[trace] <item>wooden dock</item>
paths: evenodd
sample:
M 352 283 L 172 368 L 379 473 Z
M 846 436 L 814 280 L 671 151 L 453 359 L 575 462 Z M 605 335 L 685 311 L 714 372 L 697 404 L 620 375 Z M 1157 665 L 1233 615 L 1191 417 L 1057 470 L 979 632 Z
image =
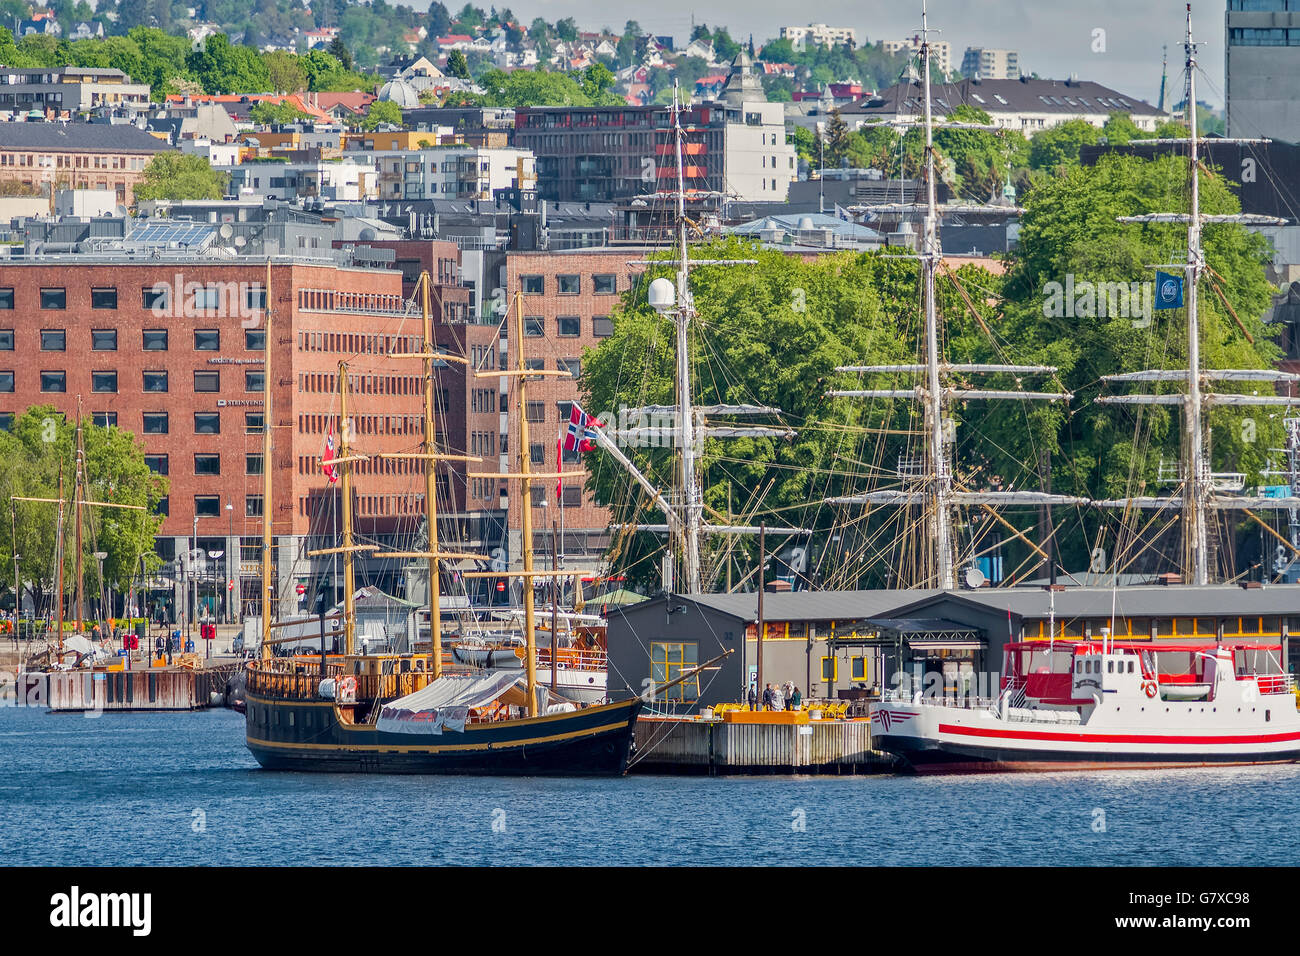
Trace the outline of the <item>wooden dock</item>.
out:
M 871 748 L 870 722 L 866 720 L 825 720 L 791 723 L 734 722 L 717 719 L 641 717 L 634 728 L 635 749 L 628 771 L 634 773 L 722 775 L 792 774 L 862 774 L 891 772 L 895 766 L 894 757 Z
M 205 669 L 147 667 L 134 670 L 78 670 L 55 672 L 25 672 L 17 675 L 17 691 L 20 701 L 56 712 L 96 712 L 189 711 L 211 706 L 212 693 L 224 694 L 226 682 L 233 671 L 232 665 Z

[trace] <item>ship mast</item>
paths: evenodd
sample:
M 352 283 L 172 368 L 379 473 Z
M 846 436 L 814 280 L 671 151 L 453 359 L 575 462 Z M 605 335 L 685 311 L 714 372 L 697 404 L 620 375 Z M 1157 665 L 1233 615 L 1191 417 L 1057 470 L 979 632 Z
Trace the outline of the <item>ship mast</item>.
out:
M 81 396 L 78 394 L 75 436 L 74 483 L 73 498 L 74 528 L 74 573 L 76 633 L 81 634 L 84 629 L 83 612 L 84 590 L 82 506 L 85 495 L 85 459 Z
M 1150 370 L 1102 377 L 1105 382 L 1187 382 L 1185 395 L 1116 395 L 1097 398 L 1100 404 L 1180 404 L 1184 406 L 1182 459 L 1184 463 L 1181 503 L 1169 498 L 1136 498 L 1097 502 L 1104 507 L 1127 509 L 1133 506 L 1161 510 L 1180 503 L 1183 518 L 1185 563 L 1192 584 L 1203 585 L 1209 583 L 1208 518 L 1211 509 L 1246 508 L 1296 508 L 1297 498 L 1215 497 L 1203 433 L 1203 414 L 1205 405 L 1294 405 L 1296 399 L 1275 395 L 1217 394 L 1203 391 L 1203 385 L 1211 381 L 1300 382 L 1300 375 L 1268 370 L 1202 370 L 1199 348 L 1198 282 L 1207 269 L 1202 248 L 1202 225 L 1209 223 L 1236 223 L 1256 225 L 1284 225 L 1286 220 L 1260 215 L 1203 215 L 1200 210 L 1199 183 L 1199 140 L 1196 111 L 1195 82 L 1197 48 L 1192 36 L 1191 3 L 1187 4 L 1184 47 L 1186 91 L 1184 117 L 1190 130 L 1186 140 L 1152 140 L 1160 144 L 1188 144 L 1189 213 L 1154 213 L 1117 219 L 1123 223 L 1185 223 L 1187 251 L 1183 269 L 1186 295 L 1188 367 L 1178 370 Z M 1223 139 L 1221 143 L 1259 143 L 1263 140 Z
M 266 264 L 266 278 L 264 294 L 264 324 L 262 455 L 263 486 L 262 503 L 261 602 L 261 658 L 266 659 L 271 656 L 271 615 L 273 527 L 272 486 L 273 471 L 272 462 L 273 403 L 272 352 L 272 314 L 271 261 L 268 257 Z
M 1085 499 L 1040 492 L 957 491 L 954 484 L 949 447 L 953 423 L 945 414 L 945 399 L 951 396 L 963 399 L 1070 401 L 1070 393 L 945 387 L 942 377 L 952 372 L 1054 375 L 1056 367 L 988 364 L 955 364 L 944 362 L 940 354 L 939 319 L 936 298 L 936 273 L 943 260 L 938 228 L 941 212 L 987 211 L 987 207 L 948 204 L 939 208 L 936 193 L 937 176 L 933 135 L 934 127 L 999 132 L 996 126 L 950 121 L 934 123 L 930 77 L 930 34 L 940 32 L 929 28 L 926 0 L 922 1 L 922 28 L 918 38 L 924 109 L 926 198 L 920 255 L 922 303 L 925 327 L 925 362 L 918 365 L 840 366 L 835 371 L 859 373 L 911 373 L 924 376 L 924 384 L 910 389 L 830 390 L 830 397 L 918 399 L 923 406 L 927 481 L 922 491 L 884 491 L 826 499 L 831 504 L 857 504 L 924 505 L 930 539 L 933 543 L 925 578 L 943 590 L 957 587 L 953 513 L 957 505 L 975 505 L 986 509 L 995 504 L 1018 505 L 1080 504 Z M 856 211 L 912 213 L 913 206 L 898 203 L 852 207 Z M 1048 561 L 1046 553 L 1029 542 Z

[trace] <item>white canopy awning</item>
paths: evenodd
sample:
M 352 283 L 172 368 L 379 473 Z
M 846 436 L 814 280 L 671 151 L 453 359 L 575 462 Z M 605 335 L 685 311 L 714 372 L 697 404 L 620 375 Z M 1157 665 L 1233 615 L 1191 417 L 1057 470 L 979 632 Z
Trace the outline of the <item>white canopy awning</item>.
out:
M 518 672 L 492 671 L 481 675 L 446 675 L 433 681 L 420 690 L 385 705 L 382 709 L 376 725 L 378 731 L 415 734 L 441 734 L 444 729 L 463 733 L 469 710 L 486 706 L 497 701 L 515 705 L 527 704 L 526 687 Z

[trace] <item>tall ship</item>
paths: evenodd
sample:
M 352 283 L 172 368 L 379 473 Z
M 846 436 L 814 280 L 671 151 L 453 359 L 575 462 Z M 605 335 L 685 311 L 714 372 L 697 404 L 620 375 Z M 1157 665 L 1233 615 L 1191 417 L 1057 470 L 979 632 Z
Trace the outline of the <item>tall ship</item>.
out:
M 534 569 L 530 509 L 522 509 L 523 571 L 505 572 L 523 578 L 523 668 L 485 670 L 450 666 L 444 661 L 439 592 L 441 562 L 481 557 L 441 549 L 438 536 L 435 464 L 446 459 L 477 460 L 436 450 L 434 412 L 435 362 L 466 361 L 437 351 L 432 334 L 427 273 L 421 277 L 422 349 L 388 358 L 421 360 L 423 371 L 423 439 L 420 453 L 400 453 L 423 463 L 427 551 L 380 552 L 377 545 L 358 543 L 352 529 L 353 467 L 371 457 L 353 448 L 348 408 L 349 374 L 346 362 L 338 368 L 338 450 L 327 447 L 321 462 L 340 478 L 342 519 L 339 545 L 311 552 L 312 556 L 338 555 L 343 565 L 342 655 L 327 655 L 322 610 L 320 654 L 275 657 L 270 603 L 271 559 L 270 522 L 264 522 L 262 653 L 247 669 L 245 742 L 263 768 L 280 770 L 395 773 L 497 774 L 619 774 L 626 770 L 635 722 L 644 702 L 640 697 L 611 704 L 574 702 L 554 693 L 539 679 L 533 580 L 548 573 Z M 430 648 L 428 653 L 358 653 L 353 558 L 360 552 L 427 561 L 430 601 Z M 520 414 L 519 472 L 476 476 L 521 481 L 523 500 L 529 500 L 531 482 L 559 477 L 530 473 L 527 415 Z M 512 377 L 520 409 L 526 408 L 527 382 L 534 377 L 568 373 L 528 369 L 521 350 L 513 369 L 478 373 L 481 377 Z M 270 375 L 272 318 L 268 295 L 266 365 Z M 523 315 L 517 299 L 513 316 L 523 343 Z M 264 461 L 271 459 L 272 428 L 265 428 Z

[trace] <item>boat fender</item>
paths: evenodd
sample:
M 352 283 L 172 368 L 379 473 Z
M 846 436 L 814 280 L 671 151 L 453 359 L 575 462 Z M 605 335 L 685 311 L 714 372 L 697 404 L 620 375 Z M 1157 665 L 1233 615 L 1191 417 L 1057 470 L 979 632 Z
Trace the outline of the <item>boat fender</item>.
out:
M 1156 682 L 1152 681 L 1145 681 L 1142 686 L 1144 692 L 1148 698 L 1155 698 L 1158 690 Z

